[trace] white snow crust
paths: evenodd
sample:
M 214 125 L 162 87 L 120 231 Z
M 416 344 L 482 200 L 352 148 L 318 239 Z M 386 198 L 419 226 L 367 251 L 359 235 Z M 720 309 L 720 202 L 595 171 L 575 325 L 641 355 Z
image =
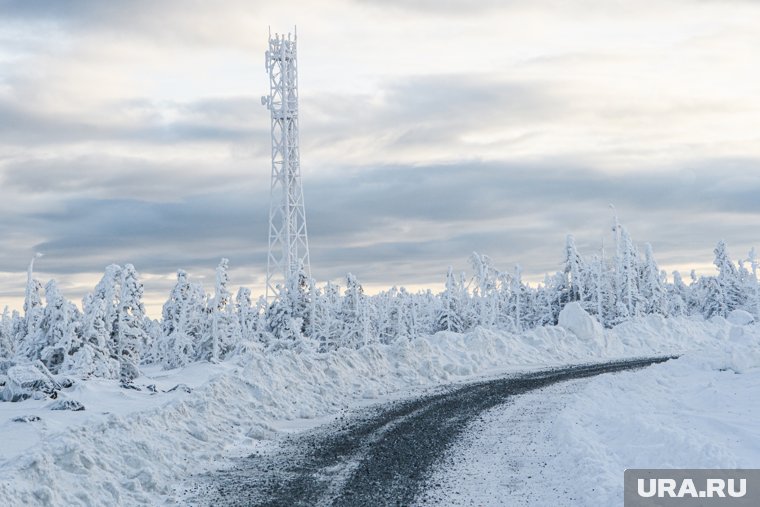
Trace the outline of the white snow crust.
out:
M 610 506 L 623 504 L 623 473 L 626 468 L 756 468 L 760 463 L 760 334 L 760 327 L 753 325 L 738 327 L 720 317 L 690 329 L 704 338 L 702 345 L 685 353 L 681 358 L 640 370 L 599 376 L 590 379 L 561 384 L 528 394 L 488 412 L 466 432 L 465 438 L 452 449 L 445 466 L 435 472 L 427 498 L 446 499 L 442 505 L 499 505 Z M 646 333 L 657 329 L 656 320 L 648 319 L 615 331 L 633 339 L 638 328 L 646 342 Z
M 176 488 L 184 480 L 236 452 L 244 452 L 280 430 L 317 423 L 345 408 L 424 386 L 467 379 L 473 376 L 553 365 L 698 350 L 709 350 L 651 369 L 652 374 L 636 373 L 596 379 L 561 416 L 553 436 L 567 448 L 578 447 L 586 457 L 568 456 L 583 471 L 593 472 L 610 465 L 605 481 L 617 484 L 618 469 L 639 451 L 636 446 L 626 447 L 618 432 L 637 432 L 665 452 L 674 441 L 694 440 L 703 451 L 701 464 L 746 463 L 734 453 L 693 434 L 695 430 L 717 430 L 720 422 L 696 409 L 692 427 L 650 425 L 651 419 L 626 421 L 616 410 L 642 412 L 644 417 L 680 418 L 667 403 L 674 393 L 689 396 L 688 403 L 699 403 L 700 392 L 723 408 L 741 402 L 741 396 L 721 398 L 723 378 L 746 378 L 733 373 L 755 371 L 760 358 L 750 344 L 757 344 L 757 336 L 720 318 L 709 321 L 649 316 L 602 332 L 577 309 L 569 310 L 562 322 L 567 327 L 541 327 L 519 335 L 478 328 L 465 334 L 443 332 L 414 340 L 321 354 L 290 350 L 264 354 L 254 350 L 218 364 L 195 363 L 178 370 L 147 369 L 135 382 L 141 391 L 120 388 L 115 380 L 81 380 L 58 397 L 82 402 L 85 411 L 49 411 L 52 400 L 30 400 L 0 404 L 0 505 L 99 505 L 172 503 L 183 492 Z M 688 452 L 673 455 L 669 462 L 694 465 Z M 40 417 L 38 422 L 17 422 L 12 419 L 25 416 Z M 610 458 L 607 445 L 624 449 Z M 744 450 L 741 456 L 758 455 L 755 448 Z M 622 378 L 633 379 L 622 387 L 613 384 Z M 693 371 L 699 372 L 700 385 L 693 385 Z M 723 423 L 733 425 L 730 412 Z M 643 457 L 630 464 L 645 464 Z M 157 392 L 145 388 L 154 384 Z

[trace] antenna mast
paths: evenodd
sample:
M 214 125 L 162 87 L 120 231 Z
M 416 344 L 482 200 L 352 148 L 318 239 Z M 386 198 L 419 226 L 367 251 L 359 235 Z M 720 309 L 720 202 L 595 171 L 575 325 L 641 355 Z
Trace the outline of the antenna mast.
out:
M 301 182 L 299 145 L 297 68 L 297 36 L 276 34 L 273 38 L 270 31 L 269 48 L 266 52 L 266 68 L 269 75 L 270 95 L 260 98 L 271 114 L 271 175 L 269 225 L 269 239 L 267 263 L 266 296 L 268 300 L 276 298 L 282 286 L 302 269 L 307 277 L 311 277 L 303 192 Z

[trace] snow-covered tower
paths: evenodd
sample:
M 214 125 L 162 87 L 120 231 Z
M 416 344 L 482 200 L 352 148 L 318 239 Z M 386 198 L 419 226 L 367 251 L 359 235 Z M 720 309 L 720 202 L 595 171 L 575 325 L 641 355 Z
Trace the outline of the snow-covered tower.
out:
M 278 285 L 283 284 L 302 269 L 310 276 L 309 252 L 300 166 L 298 113 L 297 50 L 297 35 L 282 35 L 269 33 L 269 48 L 266 52 L 266 68 L 269 75 L 270 95 L 262 97 L 262 104 L 267 106 L 271 114 L 271 189 L 269 220 L 269 244 L 267 266 L 266 295 L 268 299 L 278 297 Z

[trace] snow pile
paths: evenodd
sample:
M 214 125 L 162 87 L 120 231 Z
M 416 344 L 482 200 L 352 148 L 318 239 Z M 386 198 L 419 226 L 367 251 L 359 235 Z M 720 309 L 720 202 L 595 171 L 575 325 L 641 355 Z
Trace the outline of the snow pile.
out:
M 748 312 L 740 309 L 736 309 L 731 311 L 728 315 L 727 320 L 732 324 L 739 326 L 747 325 L 754 322 L 754 316 Z
M 720 330 L 702 350 L 687 353 L 682 358 L 642 370 L 593 378 L 563 410 L 552 427 L 547 445 L 562 450 L 550 466 L 557 470 L 574 470 L 573 479 L 562 485 L 568 492 L 567 498 L 583 499 L 573 505 L 622 505 L 623 471 L 627 468 L 754 468 L 760 461 L 760 400 L 757 395 L 760 384 L 760 328 L 753 326 L 738 327 L 719 318 L 711 323 Z
M 598 321 L 582 308 L 578 302 L 571 302 L 566 305 L 559 314 L 559 325 L 575 334 L 579 339 L 598 347 L 601 352 L 606 349 L 606 342 L 603 329 L 601 325 Z
M 221 364 L 198 363 L 168 373 L 154 368 L 133 382 L 140 390 L 119 388 L 117 380 L 90 380 L 59 391 L 59 399 L 80 402 L 85 410 L 52 412 L 50 400 L 33 400 L 1 405 L 0 430 L 6 443 L 0 451 L 0 497 L 5 505 L 37 504 L 42 505 L 150 503 L 176 495 L 172 486 L 220 460 L 230 448 L 246 451 L 258 440 L 272 434 L 286 420 L 331 415 L 363 398 L 376 398 L 413 387 L 453 381 L 472 375 L 502 372 L 517 368 L 600 360 L 609 357 L 667 354 L 714 342 L 727 343 L 733 326 L 723 319 L 708 321 L 649 317 L 608 331 L 607 336 L 596 334 L 597 328 L 579 308 L 570 310 L 563 321 L 573 332 L 554 326 L 533 329 L 521 336 L 479 328 L 467 334 L 442 332 L 427 337 L 322 353 L 285 349 L 264 354 L 256 349 Z M 601 405 L 606 408 L 621 398 L 619 394 Z
M 61 387 L 46 368 L 39 360 L 35 362 L 28 364 L 15 365 L 11 362 L 5 362 L 0 368 L 1 372 L 6 364 L 8 367 L 5 373 L 4 385 L 0 389 L 0 401 L 6 401 L 15 402 L 30 398 L 43 399 Z

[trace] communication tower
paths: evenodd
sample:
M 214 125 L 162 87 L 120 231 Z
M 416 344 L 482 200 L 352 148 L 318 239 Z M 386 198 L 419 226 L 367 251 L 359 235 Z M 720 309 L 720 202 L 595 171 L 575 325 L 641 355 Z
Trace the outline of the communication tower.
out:
M 310 265 L 304 201 L 301 179 L 299 145 L 297 56 L 297 34 L 279 35 L 272 36 L 270 31 L 268 49 L 266 53 L 266 69 L 269 75 L 270 92 L 268 96 L 262 96 L 261 101 L 271 113 L 271 177 L 266 292 L 267 300 L 275 298 L 279 295 L 279 287 L 302 270 L 310 277 Z

